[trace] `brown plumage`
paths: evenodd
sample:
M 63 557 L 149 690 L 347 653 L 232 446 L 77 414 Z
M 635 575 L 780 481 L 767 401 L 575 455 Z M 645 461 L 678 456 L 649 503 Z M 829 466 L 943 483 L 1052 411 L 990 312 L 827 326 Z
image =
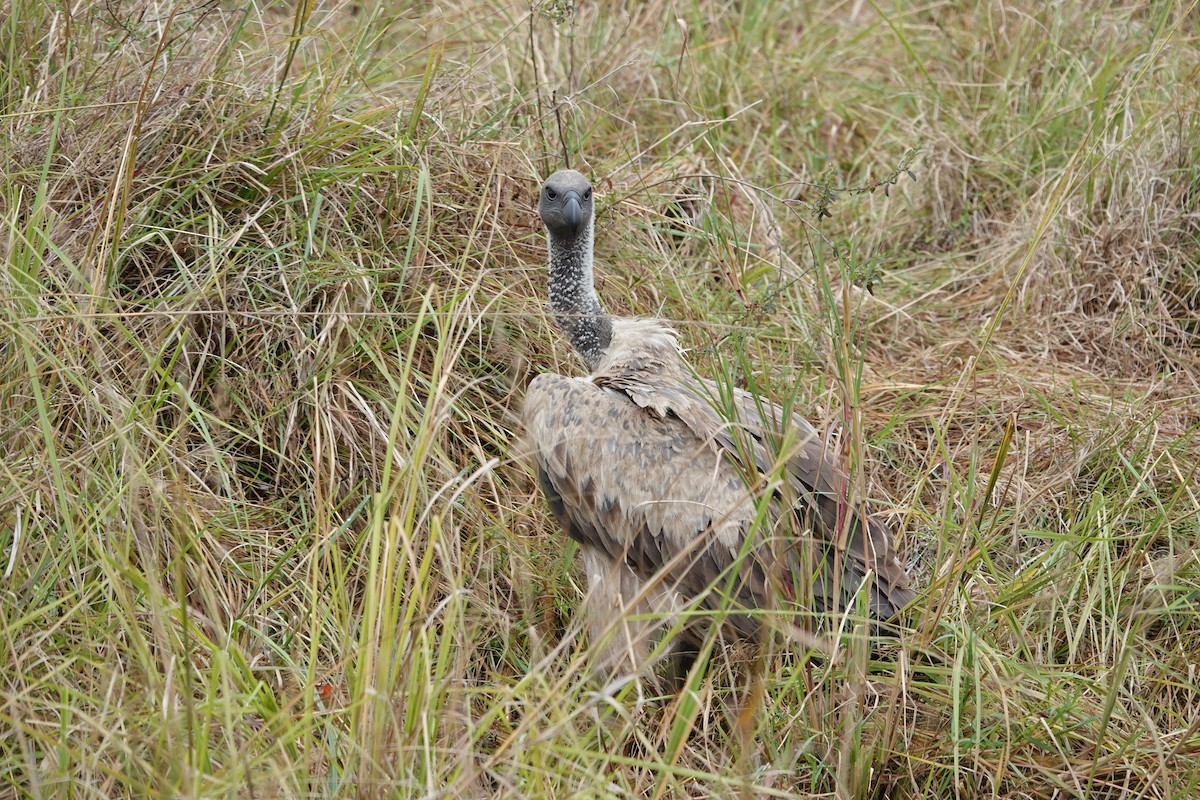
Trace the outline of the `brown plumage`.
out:
M 779 624 L 786 629 L 806 610 L 798 603 L 810 598 L 817 612 L 845 609 L 861 591 L 868 611 L 876 621 L 890 620 L 913 596 L 908 579 L 894 552 L 889 529 L 846 501 L 847 475 L 827 457 L 825 443 L 805 420 L 738 389 L 723 412 L 716 385 L 695 376 L 684 361 L 673 331 L 655 320 L 612 319 L 603 314 L 592 286 L 592 187 L 580 174 L 565 170 L 550 177 L 543 189 L 540 209 L 550 237 L 550 295 L 557 321 L 594 371 L 584 379 L 544 373 L 530 383 L 522 413 L 542 486 L 565 532 L 580 544 L 589 585 L 588 606 L 593 641 L 632 666 L 642 666 L 655 633 L 691 604 L 707 611 L 725 610 L 723 631 L 738 637 L 754 637 L 762 627 L 764 609 L 783 611 Z M 704 633 L 706 616 L 685 630 L 683 637 L 693 643 Z

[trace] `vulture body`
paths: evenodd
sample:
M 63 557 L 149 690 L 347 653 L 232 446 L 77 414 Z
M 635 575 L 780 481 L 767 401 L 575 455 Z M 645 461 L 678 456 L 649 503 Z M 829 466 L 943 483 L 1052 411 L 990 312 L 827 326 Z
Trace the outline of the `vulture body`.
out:
M 848 476 L 826 455 L 826 445 L 808 422 L 742 390 L 721 393 L 715 383 L 695 377 L 685 362 L 674 331 L 655 320 L 610 318 L 603 312 L 592 285 L 592 188 L 581 174 L 566 169 L 551 176 L 542 189 L 539 211 L 549 233 L 551 306 L 557 322 L 593 371 L 583 379 L 542 373 L 529 384 L 522 415 L 542 489 L 565 532 L 580 545 L 588 584 L 587 606 L 591 638 L 614 661 L 642 668 L 658 633 L 688 607 L 703 611 L 679 635 L 685 646 L 698 644 L 712 619 L 722 620 L 722 632 L 741 639 L 757 636 L 769 611 L 780 627 L 815 628 L 801 623 L 802 615 L 863 607 L 877 623 L 889 621 L 913 596 L 906 573 L 895 554 L 890 530 L 847 500 Z

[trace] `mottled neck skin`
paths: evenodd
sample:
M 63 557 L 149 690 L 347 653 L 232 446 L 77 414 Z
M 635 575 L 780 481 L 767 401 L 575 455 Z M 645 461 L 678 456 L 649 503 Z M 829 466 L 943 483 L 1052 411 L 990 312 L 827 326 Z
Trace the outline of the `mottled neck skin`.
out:
M 611 342 L 613 333 L 612 321 L 604 312 L 595 293 L 593 267 L 593 220 L 589 219 L 583 229 L 575 235 L 549 233 L 549 300 L 556 321 L 574 348 L 585 360 L 591 369 L 595 369 Z

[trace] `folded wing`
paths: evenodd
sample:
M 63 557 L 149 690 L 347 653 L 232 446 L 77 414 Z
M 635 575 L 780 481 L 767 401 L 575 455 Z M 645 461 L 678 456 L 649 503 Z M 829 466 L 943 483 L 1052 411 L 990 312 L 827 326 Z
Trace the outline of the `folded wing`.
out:
M 627 565 L 643 581 L 658 581 L 686 600 L 701 596 L 701 607 L 730 609 L 728 624 L 740 635 L 753 635 L 761 624 L 758 616 L 737 611 L 778 608 L 778 599 L 797 600 L 806 581 L 818 611 L 845 607 L 869 574 L 868 608 L 875 619 L 889 620 L 912 596 L 907 577 L 894 553 L 888 529 L 845 501 L 846 477 L 826 456 L 820 438 L 807 422 L 745 392 L 735 391 L 726 414 L 715 411 L 716 386 L 630 362 L 582 380 L 546 373 L 530 384 L 525 405 L 525 418 L 543 486 L 564 529 L 573 539 Z M 756 520 L 761 496 L 771 496 L 765 518 Z M 835 580 L 834 563 L 842 567 Z

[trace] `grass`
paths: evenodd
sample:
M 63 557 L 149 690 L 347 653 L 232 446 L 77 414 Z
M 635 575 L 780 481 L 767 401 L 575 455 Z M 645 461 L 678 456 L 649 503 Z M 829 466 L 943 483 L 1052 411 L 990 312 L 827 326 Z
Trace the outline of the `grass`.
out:
M 0 52 L 0 257 L 0 564 L 0 793 L 15 796 L 1029 797 L 1188 798 L 1200 793 L 1200 480 L 1200 87 L 1195 3 L 977 4 L 643 2 L 638 4 L 325 2 L 57 4 L 6 0 Z M 796 402 L 815 423 L 847 432 L 846 458 L 904 540 L 920 593 L 898 644 L 874 654 L 850 631 L 834 659 L 770 652 L 748 688 L 722 658 L 674 698 L 589 681 L 573 553 L 513 452 L 523 388 L 536 372 L 583 372 L 545 315 L 544 238 L 533 209 L 536 186 L 566 154 L 600 189 L 598 291 L 611 310 L 674 319 L 699 370 Z

